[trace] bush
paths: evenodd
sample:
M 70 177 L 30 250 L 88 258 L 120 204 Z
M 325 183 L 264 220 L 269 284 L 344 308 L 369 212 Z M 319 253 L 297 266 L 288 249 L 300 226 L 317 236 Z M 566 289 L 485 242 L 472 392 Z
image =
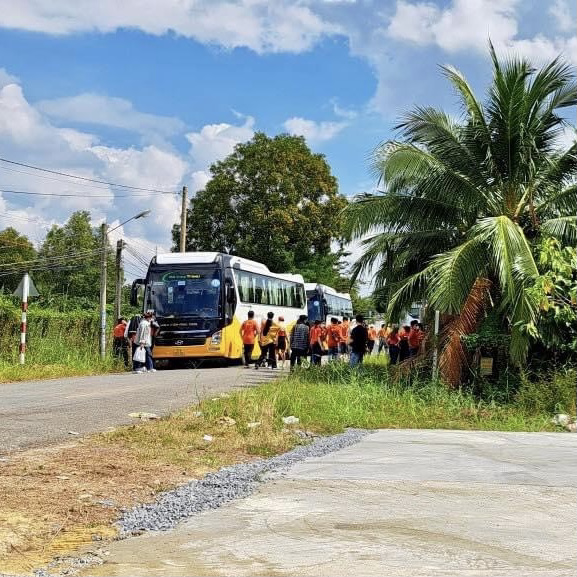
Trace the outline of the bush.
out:
M 576 384 L 577 372 L 575 367 L 569 366 L 547 373 L 539 373 L 535 375 L 522 374 L 520 386 L 516 396 L 516 402 L 522 409 L 532 413 L 567 413 L 575 416 L 576 410 Z

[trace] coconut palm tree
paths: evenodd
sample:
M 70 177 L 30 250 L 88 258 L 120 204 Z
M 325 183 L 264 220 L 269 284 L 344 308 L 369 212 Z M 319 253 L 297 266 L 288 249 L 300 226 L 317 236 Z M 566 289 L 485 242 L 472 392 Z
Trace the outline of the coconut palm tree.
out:
M 494 76 L 483 105 L 461 72 L 449 66 L 441 68 L 457 93 L 462 109 L 460 118 L 430 107 L 417 107 L 406 115 L 397 127 L 401 138 L 381 144 L 375 151 L 371 162 L 383 191 L 358 197 L 346 210 L 346 229 L 351 238 L 362 239 L 364 253 L 354 266 L 355 276 L 377 267 L 376 287 L 385 287 L 389 295 L 389 312 L 393 318 L 410 303 L 424 298 L 432 307 L 455 317 L 441 362 L 452 381 L 458 379 L 458 363 L 463 357 L 459 334 L 473 330 L 483 312 L 490 306 L 498 306 L 511 332 L 510 358 L 519 364 L 527 354 L 530 330 L 537 310 L 524 289 L 539 274 L 532 252 L 532 239 L 546 233 L 573 244 L 577 239 L 577 143 L 559 151 L 559 138 L 566 126 L 558 110 L 577 104 L 577 89 L 571 67 L 557 59 L 537 71 L 523 58 L 500 60 L 490 44 Z

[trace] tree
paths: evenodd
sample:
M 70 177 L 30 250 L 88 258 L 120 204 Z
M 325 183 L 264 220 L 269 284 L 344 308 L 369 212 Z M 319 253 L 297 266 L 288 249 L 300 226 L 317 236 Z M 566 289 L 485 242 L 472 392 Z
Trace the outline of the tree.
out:
M 26 263 L 32 260 L 36 257 L 36 251 L 34 247 L 27 237 L 18 233 L 13 227 L 9 227 L 0 232 L 0 286 L 10 292 L 14 291 L 22 278 L 23 272 L 16 272 L 11 275 L 8 271 L 16 269 L 21 270 L 23 265 L 19 265 L 14 263 Z
M 347 200 L 338 193 L 337 183 L 323 155 L 311 153 L 303 137 L 282 134 L 271 139 L 262 133 L 256 133 L 251 141 L 236 146 L 232 155 L 210 166 L 211 178 L 207 185 L 192 198 L 188 209 L 186 243 L 187 250 L 202 251 L 225 251 L 262 262 L 276 272 L 294 272 L 316 266 L 326 261 L 331 251 L 331 242 L 341 238 L 342 219 L 341 214 Z M 179 224 L 173 227 L 173 238 L 176 248 L 180 234 Z M 338 259 L 330 265 L 336 270 Z
M 535 281 L 527 290 L 529 298 L 533 300 L 539 311 L 536 322 L 528 327 L 531 335 L 541 344 L 551 351 L 566 353 L 576 360 L 577 348 L 577 250 L 572 246 L 562 247 L 560 242 L 553 238 L 545 238 L 537 247 L 538 263 L 540 274 Z
M 355 275 L 380 262 L 376 278 L 377 287 L 386 287 L 389 294 L 389 312 L 392 317 L 413 301 L 425 299 L 433 309 L 456 316 L 456 333 L 472 330 L 492 302 L 497 305 L 511 333 L 510 356 L 518 364 L 526 358 L 530 336 L 528 328 L 535 322 L 537 309 L 525 290 L 539 274 L 530 243 L 543 232 L 573 244 L 577 238 L 577 191 L 575 180 L 577 165 L 577 144 L 559 152 L 556 143 L 564 124 L 557 111 L 576 104 L 577 92 L 572 68 L 558 59 L 536 71 L 526 60 L 514 57 L 500 62 L 491 44 L 493 79 L 483 106 L 462 74 L 451 66 L 442 68 L 455 89 L 462 106 L 461 119 L 430 107 L 419 107 L 408 113 L 397 128 L 403 138 L 383 144 L 373 153 L 373 167 L 384 187 L 383 193 L 359 197 L 347 210 L 347 232 L 353 237 L 364 237 L 365 252 L 355 266 Z M 459 338 L 450 338 L 441 358 L 441 366 L 459 365 L 464 357 Z
M 43 289 L 43 295 L 63 295 L 70 297 L 86 299 L 94 303 L 99 299 L 100 281 L 101 243 L 100 232 L 92 228 L 90 212 L 84 211 L 77 211 L 72 214 L 66 224 L 62 226 L 53 225 L 40 249 L 38 255 L 44 269 L 39 275 L 39 284 Z M 114 285 L 114 259 L 109 245 L 107 249 L 108 267 L 108 286 L 111 290 Z M 107 295 L 111 301 L 114 296 L 113 291 L 109 290 Z

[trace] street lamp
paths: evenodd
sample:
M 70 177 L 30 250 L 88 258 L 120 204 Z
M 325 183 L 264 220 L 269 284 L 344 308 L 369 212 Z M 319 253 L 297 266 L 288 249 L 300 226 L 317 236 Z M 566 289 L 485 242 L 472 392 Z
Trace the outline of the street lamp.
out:
M 149 210 L 145 210 L 128 219 L 110 230 L 105 222 L 101 224 L 101 241 L 102 245 L 101 256 L 100 298 L 100 355 L 103 360 L 106 355 L 106 313 L 107 279 L 107 258 L 108 236 L 109 233 L 119 228 L 130 221 L 148 216 L 152 212 Z

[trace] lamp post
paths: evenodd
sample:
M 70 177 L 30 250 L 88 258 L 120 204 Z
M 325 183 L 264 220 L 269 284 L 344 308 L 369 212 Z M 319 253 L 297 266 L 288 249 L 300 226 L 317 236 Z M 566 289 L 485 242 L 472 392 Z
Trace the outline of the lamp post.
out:
M 106 355 L 106 304 L 107 282 L 107 258 L 108 236 L 109 233 L 119 228 L 130 221 L 145 217 L 150 214 L 151 210 L 145 210 L 130 218 L 110 230 L 105 222 L 101 224 L 101 264 L 100 287 L 100 355 L 103 360 Z

